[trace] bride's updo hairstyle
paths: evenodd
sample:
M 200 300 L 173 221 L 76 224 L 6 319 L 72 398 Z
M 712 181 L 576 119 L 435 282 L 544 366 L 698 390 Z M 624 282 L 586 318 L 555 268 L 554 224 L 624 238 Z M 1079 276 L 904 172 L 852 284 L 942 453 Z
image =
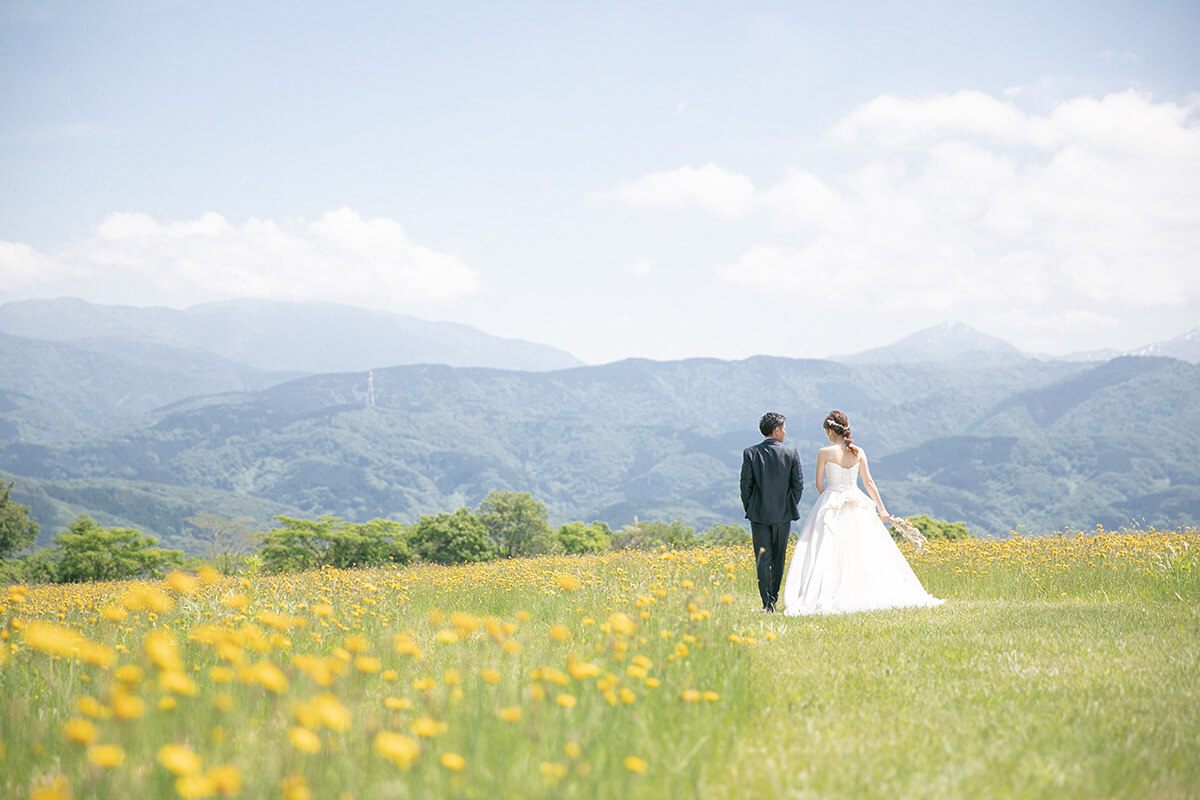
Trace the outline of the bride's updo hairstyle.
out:
M 862 454 L 860 449 L 854 445 L 847 416 L 839 410 L 835 410 L 830 412 L 824 420 L 823 427 L 837 435 L 844 437 L 846 446 L 857 456 Z

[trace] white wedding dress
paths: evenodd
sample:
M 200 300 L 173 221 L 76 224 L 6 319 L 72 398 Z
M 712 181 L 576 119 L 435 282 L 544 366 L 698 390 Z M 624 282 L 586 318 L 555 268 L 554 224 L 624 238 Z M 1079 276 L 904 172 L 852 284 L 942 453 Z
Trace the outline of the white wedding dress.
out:
M 828 461 L 825 474 L 826 486 L 800 529 L 783 592 L 783 602 L 786 615 L 830 614 L 904 607 L 929 607 L 945 603 L 926 592 L 876 512 L 874 503 L 858 486 L 858 463 L 848 469 Z

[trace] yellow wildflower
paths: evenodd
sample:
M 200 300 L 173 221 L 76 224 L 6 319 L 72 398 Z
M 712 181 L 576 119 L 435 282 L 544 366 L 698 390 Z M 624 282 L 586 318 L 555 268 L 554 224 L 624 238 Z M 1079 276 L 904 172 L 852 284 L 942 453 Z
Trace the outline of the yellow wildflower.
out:
M 389 758 L 401 769 L 408 769 L 420 754 L 420 746 L 416 741 L 402 734 L 385 730 L 378 733 L 375 738 L 373 746 L 376 753 L 382 757 Z
M 168 573 L 165 579 L 167 583 L 171 588 L 180 593 L 186 595 L 192 595 L 196 591 L 198 584 L 197 580 L 194 576 L 178 571 L 173 571 Z
M 89 720 L 78 717 L 67 720 L 63 727 L 62 733 L 65 740 L 81 744 L 92 744 L 98 737 L 98 732 L 95 725 Z
M 289 731 L 289 739 L 293 746 L 305 753 L 314 754 L 318 753 L 321 749 L 321 742 L 319 737 L 314 733 L 306 728 L 300 727 L 292 727 Z
M 183 745 L 169 744 L 160 748 L 157 754 L 157 761 L 169 771 L 179 776 L 199 774 L 203 766 L 200 757 L 189 748 Z
M 635 756 L 629 756 L 623 760 L 624 766 L 630 771 L 639 774 L 644 773 L 648 766 L 646 761 Z

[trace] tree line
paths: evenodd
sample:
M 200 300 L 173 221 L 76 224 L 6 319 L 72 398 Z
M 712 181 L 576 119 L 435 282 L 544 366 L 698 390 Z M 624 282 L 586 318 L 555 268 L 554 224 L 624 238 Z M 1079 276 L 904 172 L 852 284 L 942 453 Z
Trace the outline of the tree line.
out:
M 121 579 L 160 574 L 172 568 L 194 568 L 206 562 L 226 574 L 296 572 L 327 567 L 344 569 L 409 563 L 415 559 L 440 565 L 549 554 L 584 554 L 626 549 L 685 549 L 703 545 L 750 544 L 750 534 L 745 526 L 717 523 L 702 534 L 679 520 L 636 521 L 615 531 L 604 521 L 572 521 L 555 528 L 549 524 L 546 506 L 526 492 L 490 492 L 476 508 L 424 516 L 411 525 L 384 519 L 355 524 L 334 516 L 319 516 L 315 521 L 276 515 L 274 528 L 257 532 L 248 518 L 232 519 L 204 511 L 187 519 L 205 550 L 197 557 L 158 547 L 157 539 L 130 528 L 105 528 L 87 516 L 79 516 L 54 538 L 52 547 L 23 554 L 35 542 L 38 526 L 28 515 L 28 508 L 10 501 L 12 484 L 0 484 L 0 582 L 74 582 Z M 911 519 L 930 538 L 958 538 L 969 535 L 966 525 L 916 517 Z

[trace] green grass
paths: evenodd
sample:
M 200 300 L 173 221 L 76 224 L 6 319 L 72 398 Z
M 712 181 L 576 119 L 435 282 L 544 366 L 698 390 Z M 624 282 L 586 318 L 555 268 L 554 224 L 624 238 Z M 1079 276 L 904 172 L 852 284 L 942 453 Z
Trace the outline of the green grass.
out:
M 1200 573 L 1194 532 L 937 544 L 910 559 L 928 589 L 950 600 L 940 608 L 797 619 L 758 613 L 748 548 L 716 548 L 679 553 L 528 559 L 480 566 L 314 573 L 203 587 L 156 616 L 137 610 L 115 625 L 97 612 L 119 601 L 128 584 L 36 589 L 0 609 L 11 651 L 0 671 L 0 797 L 22 797 L 60 775 L 78 797 L 181 796 L 175 778 L 156 759 L 163 743 L 186 744 L 210 766 L 232 765 L 243 778 L 239 797 L 284 797 L 283 780 L 301 776 L 311 797 L 618 798 L 987 798 L 1200 797 Z M 140 664 L 147 675 L 130 689 L 146 700 L 147 713 L 137 720 L 96 719 L 100 742 L 120 744 L 127 758 L 115 769 L 88 765 L 83 745 L 65 741 L 60 731 L 82 695 L 111 706 L 112 671 L 29 648 L 17 620 L 60 620 L 116 651 L 118 664 Z M 244 662 L 268 661 L 282 667 L 290 686 L 277 695 L 249 678 L 215 683 L 209 669 L 226 664 L 210 645 L 186 639 L 203 624 L 224 630 L 269 629 L 254 617 L 274 608 L 308 620 L 260 649 L 241 647 Z M 313 724 L 323 748 L 310 756 L 288 742 L 298 706 L 325 692 L 334 695 L 353 720 L 345 731 Z M 162 687 L 142 641 L 154 629 L 172 629 L 197 694 L 174 695 Z M 445 724 L 407 771 L 377 754 L 372 746 L 379 731 L 411 732 L 420 716 Z M 493 636 L 481 628 L 453 644 L 438 640 L 455 610 L 493 618 Z M 327 687 L 320 687 L 290 660 L 295 654 L 315 654 L 346 670 Z M 346 635 L 361 635 L 368 654 L 397 675 L 357 671 Z M 570 654 L 597 665 L 601 675 L 554 680 L 569 669 Z M 393 637 L 407 630 L 424 653 L 420 660 L 393 651 Z M 636 621 L 637 631 L 622 635 L 605 623 L 619 612 Z M 219 601 L 230 592 L 245 592 L 251 600 L 245 615 Z M 626 670 L 640 656 L 655 686 Z M 633 691 L 632 702 L 605 700 L 604 689 Z M 441 765 L 444 752 L 465 758 L 461 772 Z M 690 690 L 716 692 L 717 700 L 685 700 Z M 520 707 L 521 720 L 505 722 L 496 711 Z M 642 774 L 625 767 L 630 755 L 647 762 Z M 571 632 L 565 643 L 549 636 L 557 623 Z M 387 708 L 387 696 L 413 703 L 410 709 Z M 559 586 L 564 574 L 582 580 L 577 590 Z M 314 613 L 323 601 L 332 606 L 329 618 Z M 174 697 L 175 708 L 158 710 L 163 696 Z M 555 702 L 560 693 L 575 698 L 570 708 Z

